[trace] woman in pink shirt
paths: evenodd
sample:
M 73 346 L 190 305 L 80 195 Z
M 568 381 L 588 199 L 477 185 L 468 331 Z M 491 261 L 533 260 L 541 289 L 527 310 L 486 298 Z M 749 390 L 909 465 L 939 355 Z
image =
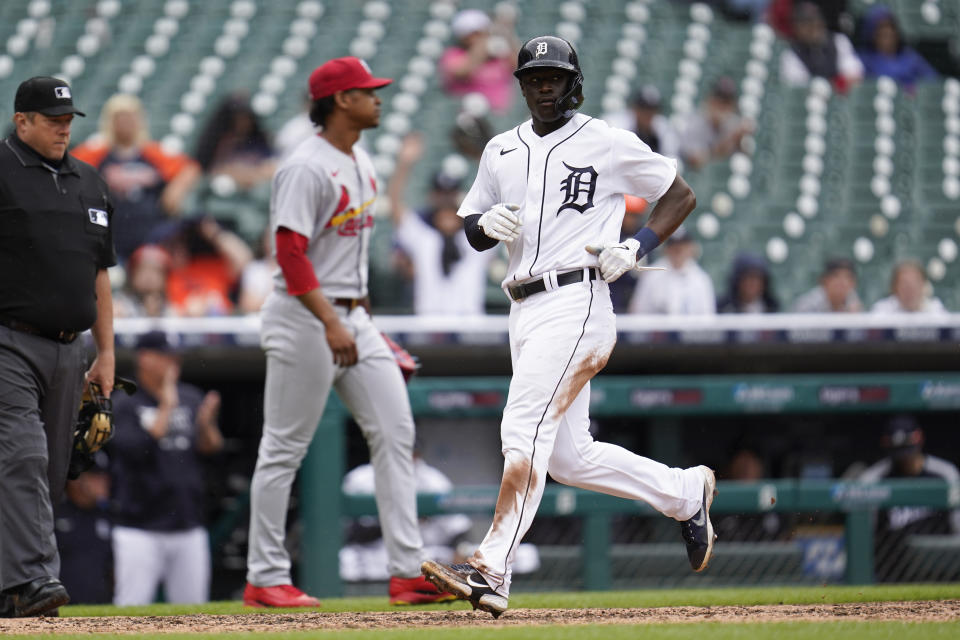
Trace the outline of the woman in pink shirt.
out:
M 479 93 L 487 99 L 493 112 L 505 113 L 511 105 L 516 86 L 512 73 L 516 67 L 511 52 L 517 49 L 514 43 L 515 37 L 512 26 L 512 16 L 498 16 L 497 22 L 493 23 L 485 12 L 475 9 L 466 9 L 456 14 L 451 25 L 454 34 L 460 44 L 447 48 L 439 62 L 445 91 L 452 96 L 463 96 L 470 93 Z

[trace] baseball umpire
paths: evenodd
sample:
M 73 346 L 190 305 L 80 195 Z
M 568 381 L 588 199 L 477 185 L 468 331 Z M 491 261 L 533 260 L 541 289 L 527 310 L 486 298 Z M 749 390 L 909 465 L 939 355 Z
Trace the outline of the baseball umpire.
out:
M 362 130 L 378 126 L 381 102 L 375 91 L 392 81 L 374 77 L 364 61 L 347 56 L 326 62 L 310 74 L 311 119 L 324 130 L 306 139 L 283 161 L 272 182 L 271 221 L 279 267 L 275 288 L 263 305 L 261 342 L 267 357 L 263 432 L 251 489 L 251 515 L 245 604 L 253 606 L 318 606 L 319 602 L 291 585 L 290 558 L 284 546 L 285 520 L 292 482 L 315 432 L 332 386 L 352 413 L 368 443 L 375 475 L 376 499 L 389 559 L 391 603 L 418 604 L 452 599 L 421 577 L 422 543 L 417 520 L 413 451 L 414 425 L 403 378 L 390 347 L 373 324 L 368 313 L 368 256 L 377 183 L 370 158 L 357 143 Z
M 508 325 L 513 373 L 501 426 L 504 471 L 492 525 L 477 551 L 464 564 L 446 565 L 427 560 L 421 569 L 433 583 L 497 617 L 507 609 L 513 557 L 536 513 L 548 474 L 561 483 L 648 503 L 666 516 L 679 520 L 691 567 L 700 572 L 709 564 L 715 538 L 708 515 L 715 491 L 715 476 L 708 467 L 672 468 L 613 445 L 594 441 L 589 432 L 589 380 L 605 366 L 617 337 L 608 284 L 636 266 L 639 259 L 675 231 L 695 206 L 694 193 L 677 173 L 676 161 L 652 152 L 637 136 L 577 112 L 583 102 L 581 66 L 572 45 L 559 37 L 545 36 L 531 39 L 520 49 L 516 74 L 532 119 L 492 139 L 486 146 L 475 181 L 458 212 L 465 220 L 465 231 L 473 248 L 483 251 L 505 242 L 511 260 L 502 287 L 512 302 Z M 619 241 L 624 209 L 624 193 L 659 202 L 636 237 Z
M 112 209 L 106 185 L 93 168 L 67 154 L 73 116 L 83 114 L 74 105 L 68 84 L 53 77 L 34 77 L 22 83 L 16 92 L 13 122 L 16 130 L 0 144 L 0 581 L 3 615 L 16 617 L 40 615 L 69 602 L 68 594 L 58 579 L 59 559 L 55 542 L 52 506 L 64 491 L 84 377 L 108 397 L 114 385 L 114 358 L 111 291 L 106 269 L 116 263 L 111 232 Z M 91 328 L 98 355 L 86 371 L 86 351 L 78 334 Z

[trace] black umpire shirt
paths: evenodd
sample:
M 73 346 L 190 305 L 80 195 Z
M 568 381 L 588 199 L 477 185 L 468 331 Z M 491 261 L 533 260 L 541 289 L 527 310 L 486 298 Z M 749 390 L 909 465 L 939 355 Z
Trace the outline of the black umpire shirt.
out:
M 116 264 L 111 228 L 113 211 L 105 182 L 92 167 L 66 154 L 59 166 L 55 166 L 13 135 L 0 142 L 0 318 L 29 324 L 43 331 L 82 331 L 91 327 L 97 316 L 95 286 L 97 271 Z

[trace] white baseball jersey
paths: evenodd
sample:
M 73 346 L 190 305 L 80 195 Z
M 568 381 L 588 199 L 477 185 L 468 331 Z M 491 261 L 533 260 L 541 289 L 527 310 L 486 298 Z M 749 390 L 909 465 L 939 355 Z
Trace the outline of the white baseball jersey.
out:
M 478 174 L 458 213 L 461 217 L 484 212 L 499 202 L 518 204 L 523 222 L 522 233 L 516 241 L 507 244 L 510 261 L 503 287 L 513 281 L 522 281 L 552 270 L 597 266 L 597 258 L 584 250 L 585 245 L 599 241 L 618 242 L 625 208 L 623 194 L 632 194 L 655 202 L 669 189 L 677 174 L 676 161 L 655 153 L 633 133 L 612 127 L 603 121 L 581 114 L 577 114 L 561 128 L 542 137 L 535 134 L 530 120 L 491 139 L 483 152 Z
M 308 238 L 309 242 L 306 254 L 312 265 L 324 294 L 329 297 L 362 298 L 368 293 L 368 248 L 374 222 L 373 209 L 377 191 L 374 169 L 368 155 L 359 145 L 355 145 L 352 156 L 344 153 L 319 136 L 311 136 L 305 140 L 282 162 L 273 179 L 270 209 L 272 231 L 285 227 Z M 273 277 L 277 288 L 286 292 L 286 283 L 279 268 Z
M 505 466 L 495 516 L 487 535 L 469 560 L 499 596 L 508 597 L 517 550 L 537 511 L 548 475 L 558 482 L 634 500 L 642 500 L 665 515 L 682 521 L 693 516 L 701 506 L 706 476 L 696 468 L 674 469 L 611 444 L 595 441 L 589 430 L 590 379 L 604 367 L 616 341 L 616 321 L 606 281 L 583 279 L 551 287 L 511 304 L 509 330 L 513 375 L 500 429 Z M 677 177 L 676 161 L 654 153 L 634 134 L 579 113 L 558 130 L 540 138 L 533 132 L 531 120 L 492 139 L 484 150 L 478 175 L 460 210 L 461 217 L 484 211 L 499 202 L 519 204 L 523 225 L 519 238 L 508 245 L 510 263 L 504 285 L 540 276 L 549 281 L 548 272 L 597 266 L 597 258 L 584 250 L 587 244 L 619 241 L 626 193 L 659 200 Z

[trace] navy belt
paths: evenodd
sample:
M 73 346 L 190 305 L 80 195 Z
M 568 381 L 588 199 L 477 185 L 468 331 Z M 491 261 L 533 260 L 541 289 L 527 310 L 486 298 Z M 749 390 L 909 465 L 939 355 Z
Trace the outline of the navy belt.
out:
M 0 325 L 5 326 L 15 331 L 46 338 L 58 342 L 65 344 L 69 344 L 75 341 L 80 332 L 70 331 L 43 330 L 27 323 L 12 319 L 0 317 Z
M 520 301 L 532 295 L 546 291 L 547 286 L 543 277 L 535 280 L 515 285 L 508 285 L 507 289 L 509 295 L 513 301 Z M 583 281 L 584 275 L 584 268 L 556 275 L 557 286 L 563 286 Z M 599 279 L 599 275 L 596 268 L 591 267 L 587 269 L 590 281 Z

